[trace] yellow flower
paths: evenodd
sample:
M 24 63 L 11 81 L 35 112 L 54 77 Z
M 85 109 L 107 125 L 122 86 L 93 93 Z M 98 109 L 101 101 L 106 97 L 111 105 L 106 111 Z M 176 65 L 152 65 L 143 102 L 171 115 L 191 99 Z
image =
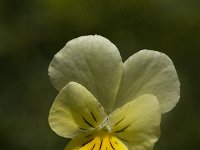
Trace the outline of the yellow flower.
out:
M 175 106 L 179 99 L 180 94 L 180 85 L 176 71 L 170 58 L 164 54 L 156 51 L 148 50 L 141 50 L 130 57 L 123 63 L 118 50 L 115 45 L 105 38 L 97 35 L 92 36 L 83 36 L 72 40 L 67 43 L 62 50 L 55 55 L 49 67 L 49 75 L 53 85 L 59 92 L 51 108 L 49 115 L 49 123 L 51 128 L 59 135 L 63 137 L 72 139 L 64 150 L 151 150 L 159 137 L 160 131 L 159 127 L 161 114 L 170 110 Z

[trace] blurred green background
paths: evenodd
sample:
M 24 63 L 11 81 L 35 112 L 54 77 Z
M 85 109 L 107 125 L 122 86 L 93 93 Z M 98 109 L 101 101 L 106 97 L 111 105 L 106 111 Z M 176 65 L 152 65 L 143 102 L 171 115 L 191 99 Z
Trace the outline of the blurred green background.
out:
M 66 144 L 68 140 L 58 136 L 50 129 L 47 119 L 49 110 L 57 92 L 50 83 L 47 73 L 48 66 L 54 54 L 64 46 L 66 42 L 81 35 L 96 34 L 104 36 L 113 42 L 119 49 L 124 61 L 136 51 L 147 48 L 160 51 L 166 53 L 174 61 L 181 83 L 181 97 L 180 101 L 175 109 L 169 113 L 163 116 L 161 127 L 162 133 L 159 141 L 156 143 L 155 150 L 199 150 L 200 134 L 200 103 L 199 99 L 200 61 L 200 0 L 123 0 L 119 1 L 115 0 L 0 0 L 0 149 L 3 150 L 47 150 L 62 150 Z

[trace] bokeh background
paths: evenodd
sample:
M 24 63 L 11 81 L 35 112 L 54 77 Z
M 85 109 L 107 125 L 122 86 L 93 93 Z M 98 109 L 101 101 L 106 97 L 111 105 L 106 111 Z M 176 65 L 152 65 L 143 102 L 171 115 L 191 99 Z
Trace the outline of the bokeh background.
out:
M 115 0 L 0 0 L 0 149 L 3 150 L 57 150 L 62 150 L 66 144 L 67 140 L 56 135 L 50 128 L 47 120 L 49 110 L 54 99 L 58 92 L 53 87 L 50 83 L 47 73 L 48 66 L 55 53 L 59 51 L 65 44 L 68 41 L 79 36 L 91 34 L 98 34 L 104 36 L 110 40 L 118 47 L 124 61 L 131 55 L 139 50 L 147 48 L 163 52 L 170 56 L 176 67 L 181 83 L 181 98 L 176 108 L 168 114 L 163 115 L 161 127 L 162 133 L 160 139 L 155 146 L 155 150 L 200 150 L 200 106 L 199 95 L 200 57 L 200 0 L 123 0 L 119 1 Z

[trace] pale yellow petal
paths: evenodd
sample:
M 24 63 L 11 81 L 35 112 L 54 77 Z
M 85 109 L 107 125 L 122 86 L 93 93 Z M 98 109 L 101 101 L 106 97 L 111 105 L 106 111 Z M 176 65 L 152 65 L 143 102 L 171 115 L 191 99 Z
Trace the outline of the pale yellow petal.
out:
M 50 64 L 49 69 L 49 75 L 52 82 L 56 89 L 61 90 L 68 82 L 73 81 L 79 83 L 88 89 L 98 100 L 102 105 L 107 112 L 111 112 L 113 107 L 116 96 L 121 78 L 123 68 L 123 64 L 117 47 L 113 44 L 107 39 L 101 36 L 95 35 L 90 35 L 88 36 L 84 36 L 74 39 L 70 41 L 64 46 L 62 50 L 57 53 Z
M 58 135 L 68 138 L 71 138 L 81 133 L 88 132 L 95 129 L 97 127 L 101 124 L 104 119 L 106 115 L 103 108 L 99 102 L 96 99 L 86 88 L 79 84 L 75 82 L 70 82 L 60 91 L 53 104 L 50 110 L 49 117 L 49 122 L 50 126 L 54 132 L 55 131 Z
M 170 110 L 175 106 L 179 99 L 180 95 L 180 85 L 178 77 L 173 63 L 169 57 L 163 53 L 155 51 L 147 50 L 142 50 L 132 55 L 129 59 L 125 61 L 124 66 L 124 71 L 122 79 L 117 97 L 115 107 L 116 109 L 131 100 L 141 95 L 146 94 L 152 94 L 157 97 L 160 104 L 160 108 L 162 113 L 166 112 Z
M 131 101 L 119 108 L 109 115 L 109 121 L 111 126 L 111 130 L 114 135 L 127 145 L 129 150 L 152 150 L 155 142 L 158 140 L 160 132 L 159 125 L 160 127 L 160 120 L 161 114 L 159 108 L 159 103 L 156 97 L 152 95 L 146 94 L 148 95 L 143 95 Z

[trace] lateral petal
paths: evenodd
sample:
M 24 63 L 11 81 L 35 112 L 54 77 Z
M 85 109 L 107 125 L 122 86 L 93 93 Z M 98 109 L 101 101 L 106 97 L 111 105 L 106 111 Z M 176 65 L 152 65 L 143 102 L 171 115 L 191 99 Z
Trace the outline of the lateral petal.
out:
M 159 103 L 156 97 L 152 95 L 148 94 L 145 94 L 131 101 L 119 108 L 109 115 L 109 120 L 111 128 L 111 132 L 123 142 L 127 145 L 129 150 L 149 150 L 153 149 L 154 143 L 158 140 L 160 132 L 159 128 L 161 115 L 159 108 Z
M 86 88 L 79 84 L 75 82 L 69 82 L 59 93 L 54 102 L 50 110 L 49 115 L 49 122 L 50 126 L 54 132 L 55 131 L 58 135 L 68 138 L 72 138 L 78 134 L 93 130 L 101 124 L 104 119 L 106 115 L 102 106 L 101 105 L 96 99 Z

